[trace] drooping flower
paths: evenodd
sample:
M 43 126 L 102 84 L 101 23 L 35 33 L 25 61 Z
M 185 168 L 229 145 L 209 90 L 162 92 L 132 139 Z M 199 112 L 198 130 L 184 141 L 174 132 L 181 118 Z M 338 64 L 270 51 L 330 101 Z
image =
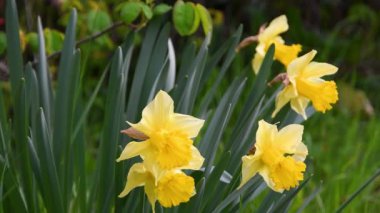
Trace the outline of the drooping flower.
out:
M 256 141 L 254 149 L 254 153 L 242 157 L 242 178 L 240 187 L 247 182 L 258 173 L 262 176 L 264 180 L 271 189 L 277 192 L 282 192 L 291 188 L 298 186 L 299 182 L 303 180 L 303 174 L 306 168 L 304 161 L 308 153 L 307 147 L 302 143 L 303 125 L 292 124 L 285 127 L 278 131 L 277 127 L 262 120 L 261 119 L 256 135 Z
M 282 15 L 271 21 L 268 27 L 267 27 L 259 33 L 258 38 L 257 37 L 259 43 L 256 48 L 256 52 L 254 57 L 252 61 L 252 67 L 256 74 L 257 74 L 260 68 L 265 55 L 271 45 L 274 44 L 275 48 L 274 58 L 279 61 L 286 66 L 294 59 L 296 58 L 298 54 L 301 50 L 301 45 L 297 44 L 290 45 L 286 45 L 280 34 L 287 31 L 289 27 L 287 21 L 286 15 Z
M 174 106 L 173 101 L 169 95 L 163 91 L 159 91 L 154 100 L 145 107 L 142 114 L 142 118 L 140 122 L 136 124 L 129 123 L 132 127 L 134 129 L 146 136 L 146 140 L 139 142 L 129 142 L 117 160 L 118 161 L 128 159 L 140 155 L 144 160 L 151 164 L 153 163 L 158 165 L 160 169 L 168 169 L 179 168 L 187 165 L 195 159 L 199 162 L 203 162 L 203 158 L 200 154 L 196 147 L 193 146 L 192 138 L 196 137 L 205 121 L 191 116 L 177 113 L 174 113 Z
M 317 52 L 313 50 L 308 53 L 292 61 L 287 68 L 287 84 L 283 90 L 278 95 L 276 99 L 276 105 L 275 110 L 272 115 L 273 118 L 284 105 L 290 102 L 291 108 L 306 119 L 307 118 L 305 110 L 310 100 L 316 110 L 324 113 L 326 110 L 330 110 L 332 107 L 331 105 L 337 102 L 338 98 L 338 93 L 336 85 L 334 81 L 326 81 L 320 78 L 326 75 L 331 75 L 337 72 L 338 68 L 328 63 L 311 62 Z
M 162 170 L 154 165 L 150 165 L 145 163 L 135 163 L 130 169 L 127 177 L 127 181 L 126 185 L 124 189 L 119 195 L 119 197 L 123 197 L 129 194 L 129 192 L 135 188 L 140 186 L 144 186 L 144 190 L 152 207 L 153 213 L 155 209 L 155 204 L 157 200 L 164 207 L 168 207 L 177 206 L 181 203 L 188 202 L 191 197 L 195 194 L 195 190 L 194 179 L 190 176 L 187 175 L 178 169 L 166 170 Z

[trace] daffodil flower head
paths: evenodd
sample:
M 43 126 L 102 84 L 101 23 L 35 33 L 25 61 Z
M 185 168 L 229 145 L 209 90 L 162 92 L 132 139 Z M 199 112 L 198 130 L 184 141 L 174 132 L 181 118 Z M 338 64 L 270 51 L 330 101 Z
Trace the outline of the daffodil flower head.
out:
M 315 56 L 317 52 L 313 50 L 308 53 L 292 61 L 287 68 L 287 79 L 289 83 L 278 95 L 276 99 L 276 105 L 275 110 L 272 115 L 273 118 L 284 105 L 290 102 L 291 108 L 306 119 L 307 118 L 305 110 L 310 100 L 315 110 L 323 113 L 332 108 L 332 105 L 338 101 L 338 93 L 335 81 L 326 81 L 320 78 L 323 76 L 335 74 L 339 68 L 327 63 L 312 62 L 312 60 Z
M 274 59 L 278 60 L 286 66 L 294 59 L 295 59 L 301 50 L 301 45 L 297 44 L 290 45 L 286 45 L 280 34 L 287 31 L 289 27 L 286 16 L 282 15 L 271 21 L 268 27 L 267 27 L 259 33 L 258 38 L 258 44 L 256 48 L 256 52 L 254 57 L 252 61 L 252 66 L 255 73 L 257 74 L 260 68 L 265 55 L 271 45 L 274 44 L 275 48 Z
M 181 203 L 188 202 L 191 197 L 195 194 L 195 188 L 194 179 L 190 176 L 187 175 L 180 170 L 176 169 L 172 170 L 161 170 L 154 165 L 150 165 L 145 163 L 135 163 L 130 169 L 127 178 L 127 182 L 123 191 L 119 195 L 119 197 L 123 197 L 129 194 L 131 190 L 137 187 L 144 186 L 144 190 L 152 207 L 153 213 L 155 209 L 155 204 L 157 200 L 164 207 L 168 207 L 177 206 Z
M 296 124 L 289 125 L 283 128 L 279 132 L 276 126 L 261 120 L 256 134 L 255 152 L 242 157 L 242 178 L 240 186 L 242 186 L 258 173 L 262 176 L 264 180 L 271 189 L 277 192 L 282 192 L 291 188 L 298 186 L 299 182 L 303 180 L 306 167 L 304 161 L 308 153 L 307 147 L 302 142 L 303 126 Z
M 159 91 L 155 98 L 144 108 L 141 121 L 136 124 L 129 123 L 134 129 L 144 134 L 147 139 L 141 142 L 129 142 L 117 160 L 118 161 L 128 159 L 139 155 L 146 161 L 152 164 L 157 164 L 162 169 L 170 169 L 183 167 L 192 162 L 203 162 L 203 158 L 193 144 L 192 138 L 196 137 L 205 121 L 191 116 L 177 113 L 174 113 L 174 103 L 170 96 L 165 91 Z M 191 169 L 200 169 L 195 167 Z

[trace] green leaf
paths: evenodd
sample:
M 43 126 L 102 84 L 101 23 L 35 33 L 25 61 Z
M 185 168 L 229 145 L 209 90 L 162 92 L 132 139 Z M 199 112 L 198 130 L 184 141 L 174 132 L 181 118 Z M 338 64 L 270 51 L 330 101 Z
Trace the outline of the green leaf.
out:
M 175 28 L 180 35 L 184 36 L 192 34 L 195 22 L 196 16 L 196 12 L 192 3 L 186 2 L 185 4 L 182 0 L 178 0 L 174 6 L 173 16 L 173 20 Z
M 136 20 L 142 10 L 142 9 L 139 3 L 137 2 L 127 2 L 120 5 L 120 16 L 121 20 L 127 24 L 129 24 Z
M 227 207 L 230 203 L 239 198 L 239 196 L 243 193 L 248 189 L 253 187 L 257 187 L 260 183 L 260 182 L 256 175 L 255 177 L 250 180 L 244 185 L 240 188 L 235 190 L 226 197 L 223 201 L 219 203 L 219 205 L 214 208 L 213 209 L 212 213 L 216 213 L 220 212 Z
M 26 34 L 26 40 L 27 44 L 31 49 L 34 52 L 38 52 L 38 37 L 37 33 L 33 32 Z
M 126 116 L 130 122 L 136 122 L 139 116 L 140 110 L 139 106 L 142 101 L 145 103 L 146 100 L 141 100 L 141 96 L 144 82 L 149 65 L 152 55 L 154 45 L 162 22 L 158 19 L 153 19 L 153 21 L 149 23 L 142 45 L 135 70 L 129 95 L 128 105 L 127 110 L 127 114 Z
M 153 51 L 147 71 L 144 82 L 144 88 L 141 95 L 142 100 L 144 100 L 140 105 L 141 108 L 145 106 L 149 100 L 150 101 L 149 97 L 154 97 L 157 91 L 163 87 L 158 87 L 160 78 L 164 72 L 167 62 L 167 57 L 168 47 L 167 43 L 169 38 L 170 32 L 170 25 L 166 24 L 161 30 L 157 37 L 157 40 L 152 50 L 161 50 L 159 51 Z
M 0 55 L 3 54 L 6 49 L 7 46 L 6 35 L 4 32 L 0 32 Z
M 88 30 L 92 33 L 98 32 L 103 30 L 110 26 L 112 22 L 110 17 L 107 12 L 100 10 L 91 10 L 87 15 L 87 22 Z
M 74 65 L 75 61 L 74 54 L 76 29 L 77 13 L 73 8 L 70 18 L 69 24 L 66 29 L 65 38 L 58 70 L 58 83 L 56 93 L 53 126 L 54 131 L 53 138 L 53 151 L 57 167 L 63 190 L 71 190 L 63 186 L 67 180 L 64 172 L 68 165 L 65 163 L 70 161 L 70 159 L 65 159 L 64 156 L 67 156 L 71 142 L 71 128 L 73 117 L 73 100 L 74 94 L 72 94 L 72 88 L 75 82 L 76 72 Z M 67 205 L 66 194 L 64 194 L 63 199 L 64 199 L 63 203 Z M 65 209 L 68 206 L 64 205 Z
M 206 35 L 211 32 L 212 32 L 212 19 L 209 12 L 204 6 L 200 4 L 196 4 L 196 8 L 198 15 L 199 13 L 201 23 L 202 25 L 203 30 Z
M 212 86 L 212 88 L 208 90 L 207 94 L 204 96 L 201 102 L 201 107 L 200 114 L 204 114 L 208 109 L 208 107 L 211 101 L 220 85 L 222 81 L 236 54 L 235 48 L 240 40 L 243 28 L 241 25 L 231 38 L 226 41 L 228 44 L 227 49 L 228 47 L 228 51 L 225 57 L 223 57 L 224 61 L 217 78 Z M 218 58 L 215 60 L 221 60 L 225 50 L 224 51 L 223 45 L 217 52 L 215 57 Z M 210 71 L 213 69 L 216 64 L 216 62 L 213 66 L 211 63 L 211 66 L 207 67 L 206 72 L 202 79 L 204 79 L 210 75 Z M 224 52 L 222 53 L 218 56 L 219 52 Z M 205 83 L 204 81 L 203 84 Z
M 14 0 L 9 0 L 6 5 L 7 7 L 5 11 L 6 15 L 5 22 L 6 20 L 6 32 L 8 49 L 10 49 L 13 51 L 7 51 L 7 57 L 9 69 L 10 73 L 11 73 L 10 78 L 12 90 L 12 97 L 18 97 L 17 93 L 20 88 L 20 79 L 24 77 L 23 70 L 24 70 L 23 65 L 23 61 L 20 42 L 19 26 L 18 17 L 17 6 Z
M 160 3 L 162 4 L 159 4 L 155 7 L 154 7 L 153 11 L 154 15 L 162 15 L 166 13 L 172 9 L 172 7 L 164 3 Z
M 126 83 L 126 76 L 122 69 L 122 51 L 120 46 L 116 51 L 112 61 L 110 76 L 109 81 L 109 86 L 107 94 L 106 108 L 104 125 L 101 145 L 99 154 L 98 169 L 96 185 L 96 189 L 98 193 L 96 204 L 97 209 L 100 209 L 105 212 L 109 212 L 111 208 L 114 197 L 115 191 L 114 187 L 115 183 L 115 167 L 116 165 L 115 160 L 117 157 L 117 147 L 119 139 L 125 103 Z
M 20 170 L 17 175 L 20 179 L 16 187 L 21 191 L 26 202 L 19 205 L 25 205 L 26 209 L 34 209 L 33 197 L 35 197 L 37 193 L 33 189 L 33 179 L 29 161 L 27 139 L 28 109 L 26 109 L 26 97 L 24 74 L 24 70 L 20 39 L 19 28 L 17 5 L 16 5 L 15 0 L 10 0 L 6 2 L 5 17 L 5 21 L 8 49 L 7 54 L 7 58 L 10 76 L 12 102 L 14 107 L 14 133 L 15 139 L 14 143 L 15 151 L 18 155 L 22 154 L 23 159 L 16 157 L 16 164 Z
M 186 81 L 186 85 L 181 98 L 177 106 L 178 112 L 186 114 L 188 114 L 192 112 L 199 89 L 200 80 L 202 75 L 207 58 L 208 48 L 208 44 L 207 39 L 205 39 L 202 44 L 198 53 L 189 70 L 190 71 L 191 71 L 188 81 Z
M 40 105 L 44 110 L 47 122 L 49 127 L 51 127 L 52 122 L 52 99 L 53 101 L 52 89 L 50 83 L 50 79 L 51 79 L 48 71 L 48 67 L 47 60 L 45 52 L 45 42 L 42 29 L 43 29 L 42 24 L 40 17 L 38 19 L 38 39 L 37 43 L 40 45 L 38 47 L 39 51 L 38 72 L 39 90 L 41 98 L 41 105 Z
M 107 12 L 101 10 L 95 9 L 97 10 L 91 10 L 87 15 L 87 25 L 90 32 L 93 33 L 101 31 L 108 27 L 112 24 L 111 18 Z
M 193 25 L 190 31 L 190 34 L 192 34 L 199 28 L 200 20 L 200 15 L 197 11 L 195 4 L 194 4 L 190 2 L 189 3 L 193 8 L 194 12 L 194 16 Z
M 64 36 L 62 33 L 56 30 L 47 28 L 44 31 L 44 36 L 46 40 L 46 52 L 49 54 L 51 54 L 62 49 L 63 46 Z
M 43 184 L 41 189 L 44 193 L 43 199 L 48 211 L 54 211 L 55 207 L 58 212 L 64 212 L 63 208 L 62 189 L 60 186 L 59 182 L 57 165 L 55 163 L 55 157 L 52 151 L 51 134 L 47 125 L 43 110 L 44 109 L 40 108 L 37 121 L 36 131 L 35 138 L 33 139 L 36 146 L 37 154 L 40 163 L 41 173 L 42 182 Z M 38 173 L 35 174 L 38 175 Z
M 338 213 L 343 211 L 348 204 L 351 203 L 354 198 L 358 196 L 360 192 L 361 192 L 371 183 L 379 176 L 380 176 L 380 169 L 378 169 L 373 176 L 370 177 L 363 185 L 359 187 L 359 189 L 352 194 L 338 209 L 336 212 Z
M 153 12 L 151 8 L 146 4 L 142 2 L 139 3 L 139 4 L 141 8 L 142 12 L 144 15 L 148 20 L 152 18 L 153 16 Z

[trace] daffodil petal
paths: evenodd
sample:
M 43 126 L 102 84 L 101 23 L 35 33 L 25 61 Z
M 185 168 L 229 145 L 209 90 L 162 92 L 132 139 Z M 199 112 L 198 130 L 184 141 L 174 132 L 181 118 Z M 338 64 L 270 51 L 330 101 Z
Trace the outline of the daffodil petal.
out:
M 175 113 L 173 117 L 173 129 L 174 129 L 181 132 L 186 134 L 188 138 L 193 138 L 197 136 L 200 130 L 204 124 L 204 120 L 196 118 L 192 116 L 176 113 Z
M 294 77 L 300 74 L 303 70 L 312 60 L 315 56 L 317 52 L 318 51 L 313 50 L 306 54 L 305 54 L 302 56 L 295 59 L 291 62 L 290 63 L 287 68 L 288 77 L 291 79 L 294 79 Z
M 306 121 L 307 118 L 306 111 L 305 111 L 307 106 L 309 102 L 310 101 L 306 98 L 302 97 L 296 97 L 298 98 L 293 98 L 291 101 L 291 108 L 296 112 L 302 116 Z
M 239 188 L 243 186 L 246 183 L 259 172 L 259 171 L 262 166 L 262 164 L 258 155 L 247 155 L 242 157 L 242 179 Z
M 154 129 L 158 129 L 162 127 L 162 126 L 166 126 L 168 121 L 169 121 L 170 116 L 174 113 L 174 105 L 173 101 L 169 95 L 164 91 L 160 90 L 155 97 L 143 110 L 141 124 L 137 124 L 137 126 L 133 126 L 133 127 L 149 136 L 149 132 L 146 132 L 149 126 L 149 131 L 153 131 Z M 139 128 L 144 127 L 146 128 L 141 129 Z
M 149 203 L 151 204 L 152 211 L 155 212 L 155 204 L 157 200 L 157 194 L 155 193 L 155 189 L 156 187 L 154 182 L 152 181 L 150 181 L 146 183 L 144 187 L 145 194 L 147 195 Z
M 289 27 L 286 16 L 284 15 L 282 15 L 272 20 L 268 27 L 267 26 L 263 32 L 259 34 L 259 41 L 262 42 L 268 42 L 268 41 L 273 39 L 280 34 L 287 31 Z
M 123 197 L 129 194 L 130 191 L 137 187 L 145 185 L 145 184 L 148 180 L 147 172 L 145 169 L 143 164 L 141 163 L 135 163 L 130 169 L 128 174 L 127 181 L 126 185 L 124 189 L 118 196 L 119 197 Z
M 335 74 L 338 70 L 339 69 L 335 66 L 327 63 L 311 62 L 310 64 L 306 66 L 302 75 L 305 78 L 319 78 L 326 75 L 330 75 Z
M 289 85 L 286 87 L 280 92 L 279 93 L 276 98 L 275 109 L 273 113 L 272 114 L 272 118 L 275 117 L 275 116 L 283 107 L 285 105 L 293 98 L 297 96 L 297 92 L 292 85 Z
M 259 122 L 258 129 L 256 133 L 256 142 L 255 147 L 259 149 L 263 146 L 262 145 L 261 143 L 268 141 L 272 141 L 274 138 L 274 137 L 278 130 L 277 129 L 276 125 L 273 125 L 268 123 L 263 120 L 260 120 Z
M 252 68 L 254 70 L 255 74 L 258 74 L 260 68 L 263 61 L 263 57 L 264 59 L 263 55 L 260 54 L 256 52 L 254 57 L 251 62 Z
M 306 157 L 308 154 L 308 150 L 305 144 L 303 143 L 299 143 L 297 146 L 295 151 L 293 157 L 296 161 L 301 161 L 303 162 L 306 158 Z
M 188 165 L 178 168 L 181 169 L 198 170 L 202 167 L 204 160 L 203 156 L 201 155 L 199 151 L 196 147 L 192 146 L 191 148 L 192 156 L 190 161 Z
M 139 142 L 134 142 L 132 141 L 127 144 L 119 157 L 116 161 L 118 162 L 140 155 L 142 155 L 147 148 L 148 148 L 149 144 L 147 141 Z
M 302 138 L 304 126 L 297 124 L 291 124 L 281 129 L 276 136 L 276 141 L 275 141 L 282 149 L 284 153 L 288 153 L 291 154 L 295 152 L 299 144 L 302 143 Z

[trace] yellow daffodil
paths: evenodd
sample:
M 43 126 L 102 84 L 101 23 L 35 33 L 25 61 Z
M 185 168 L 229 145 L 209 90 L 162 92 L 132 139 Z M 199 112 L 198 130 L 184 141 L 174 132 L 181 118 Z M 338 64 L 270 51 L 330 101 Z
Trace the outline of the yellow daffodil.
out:
M 282 192 L 291 188 L 298 186 L 299 182 L 303 180 L 303 173 L 306 168 L 304 161 L 308 153 L 307 147 L 302 142 L 303 126 L 296 124 L 289 125 L 278 131 L 277 127 L 262 120 L 261 119 L 256 135 L 256 141 L 254 149 L 254 153 L 242 157 L 242 179 L 240 187 L 247 182 L 257 173 L 259 173 L 270 188 L 277 192 Z
M 141 121 L 136 124 L 129 123 L 134 129 L 142 133 L 146 136 L 146 140 L 139 142 L 129 142 L 117 160 L 118 161 L 128 159 L 140 155 L 146 162 L 157 164 L 162 169 L 170 169 L 183 167 L 193 161 L 203 162 L 203 158 L 193 144 L 192 138 L 196 137 L 205 121 L 191 116 L 177 113 L 174 113 L 174 106 L 173 101 L 169 95 L 163 91 L 159 91 L 154 100 L 147 105 L 143 111 Z
M 311 101 L 316 111 L 324 112 L 332 108 L 331 104 L 337 103 L 338 98 L 338 94 L 336 85 L 334 81 L 326 81 L 320 78 L 326 75 L 331 75 L 337 72 L 338 68 L 328 63 L 311 62 L 317 52 L 313 50 L 308 53 L 292 61 L 287 68 L 287 84 L 283 90 L 278 95 L 276 99 L 276 105 L 275 110 L 272 115 L 273 118 L 282 107 L 290 101 L 291 108 L 306 119 L 307 118 L 305 110 L 310 100 Z
M 275 49 L 274 58 L 279 61 L 286 66 L 294 59 L 296 58 L 298 54 L 301 50 L 301 45 L 297 44 L 291 45 L 286 45 L 284 41 L 279 34 L 287 31 L 289 27 L 287 21 L 286 15 L 282 15 L 272 20 L 272 21 L 267 28 L 263 29 L 259 34 L 257 39 L 259 43 L 256 48 L 256 52 L 254 57 L 252 61 L 252 67 L 256 74 L 258 73 L 264 57 L 271 44 L 275 44 Z
M 142 163 L 136 163 L 131 167 L 127 177 L 127 181 L 126 185 L 124 189 L 119 195 L 119 197 L 123 197 L 129 194 L 129 192 L 135 188 L 140 186 L 144 186 L 144 190 L 152 207 L 153 213 L 156 201 L 158 200 L 160 204 L 164 207 L 169 207 L 176 206 L 184 202 L 188 202 L 189 200 L 195 193 L 194 179 L 190 176 L 188 176 L 180 170 L 176 169 L 172 170 L 161 170 L 153 165 Z

